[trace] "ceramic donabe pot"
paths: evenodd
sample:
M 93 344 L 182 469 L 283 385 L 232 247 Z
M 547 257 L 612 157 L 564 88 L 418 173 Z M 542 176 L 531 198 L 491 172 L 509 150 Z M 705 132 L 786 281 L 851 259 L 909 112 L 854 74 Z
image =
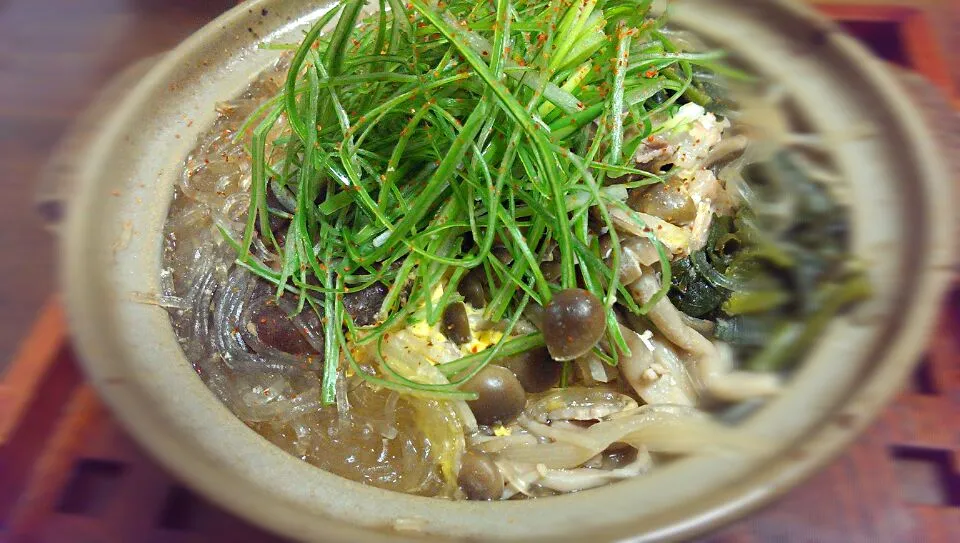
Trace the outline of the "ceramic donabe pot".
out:
M 162 231 L 175 182 L 196 138 L 215 121 L 214 103 L 237 96 L 278 54 L 256 47 L 263 40 L 298 41 L 303 29 L 329 8 L 328 2 L 259 0 L 242 4 L 210 24 L 158 62 L 104 120 L 79 161 L 78 181 L 63 236 L 65 296 L 72 332 L 90 378 L 126 429 L 155 457 L 186 484 L 236 514 L 285 536 L 306 540 L 395 541 L 398 537 L 466 540 L 583 541 L 677 538 L 705 531 L 761 505 L 797 483 L 839 451 L 875 416 L 908 374 L 924 344 L 950 271 L 951 198 L 947 169 L 920 117 L 884 67 L 838 28 L 805 9 L 783 1 L 677 0 L 671 21 L 736 54 L 759 73 L 784 85 L 814 132 L 837 134 L 852 126 L 869 126 L 869 134 L 833 144 L 831 158 L 849 182 L 853 205 L 854 251 L 866 262 L 877 294 L 857 315 L 836 320 L 793 377 L 787 392 L 743 423 L 777 445 L 774 451 L 727 458 L 687 458 L 626 482 L 560 497 L 492 503 L 454 502 L 388 492 L 339 478 L 284 453 L 240 422 L 207 389 L 183 355 L 165 309 L 135 301 L 135 293 L 159 291 Z

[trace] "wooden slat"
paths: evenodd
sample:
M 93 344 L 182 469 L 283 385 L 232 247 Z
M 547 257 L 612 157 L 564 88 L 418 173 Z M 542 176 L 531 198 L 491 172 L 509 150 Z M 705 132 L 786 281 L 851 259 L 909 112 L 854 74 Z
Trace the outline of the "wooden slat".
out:
M 110 525 L 105 525 L 96 518 L 70 515 L 55 515 L 56 522 L 46 522 L 29 537 L 19 534 L 13 536 L 12 543 L 60 543 L 68 541 L 75 542 L 121 542 Z
M 34 466 L 25 489 L 7 521 L 9 534 L 15 538 L 24 538 L 38 531 L 52 514 L 56 503 L 72 471 L 76 457 L 92 421 L 103 415 L 102 407 L 93 390 L 87 385 L 81 385 L 74 394 L 43 452 Z
M 36 390 L 43 392 L 35 394 L 22 410 L 23 416 L 11 434 L 7 443 L 0 446 L 0 525 L 8 518 L 24 488 L 26 488 L 32 470 L 38 458 L 42 456 L 57 428 L 76 388 L 82 380 L 68 349 L 65 348 L 55 355 L 47 373 L 37 385 Z
M 933 543 L 955 543 L 960 540 L 960 510 L 952 508 L 925 506 L 912 506 L 912 510 L 924 526 L 925 532 L 923 538 L 917 541 Z
M 947 95 L 956 108 L 960 110 L 960 95 L 957 91 L 949 70 L 949 66 L 938 36 L 926 12 L 922 9 L 908 2 L 902 5 L 837 4 L 814 1 L 814 5 L 824 14 L 839 22 L 874 23 L 892 23 L 897 25 L 904 44 L 905 54 L 909 59 L 912 69 L 926 77 Z
M 960 296 L 954 296 L 943 305 L 935 332 L 930 340 L 928 355 L 932 363 L 932 377 L 935 385 L 939 391 L 954 390 L 960 390 L 960 364 L 954 363 L 960 359 L 960 304 Z M 954 292 L 960 293 L 960 283 L 954 287 Z M 960 410 L 960 396 L 956 400 Z
M 40 384 L 57 358 L 66 338 L 66 327 L 64 313 L 57 297 L 53 297 L 48 300 L 41 314 L 28 335 L 23 341 L 13 362 L 0 381 L 0 447 L 5 443 L 24 414 L 23 410 L 35 395 Z
M 899 23 L 910 17 L 917 12 L 916 8 L 910 6 L 892 5 L 844 4 L 825 3 L 820 1 L 813 1 L 814 5 L 823 13 L 834 20 L 841 21 L 874 22 L 892 22 Z
M 948 97 L 954 100 L 958 99 L 944 54 L 931 25 L 922 11 L 915 10 L 903 20 L 900 27 L 905 43 L 908 55 L 912 62 L 914 68 L 947 94 Z

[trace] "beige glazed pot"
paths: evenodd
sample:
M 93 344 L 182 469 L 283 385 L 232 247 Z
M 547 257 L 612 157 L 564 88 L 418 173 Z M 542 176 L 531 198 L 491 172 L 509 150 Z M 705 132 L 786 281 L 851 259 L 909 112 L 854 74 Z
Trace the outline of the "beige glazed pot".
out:
M 125 428 L 177 477 L 223 507 L 280 534 L 300 540 L 377 541 L 409 539 L 576 541 L 677 539 L 712 529 L 775 498 L 829 460 L 877 414 L 908 374 L 923 347 L 952 267 L 953 199 L 946 162 L 917 111 L 883 65 L 834 26 L 805 9 L 783 1 L 735 0 L 676 0 L 671 21 L 734 53 L 753 69 L 788 90 L 810 129 L 821 134 L 849 134 L 851 125 L 870 127 L 862 136 L 839 140 L 831 146 L 832 160 L 847 180 L 853 205 L 854 250 L 867 265 L 877 296 L 853 315 L 836 320 L 791 380 L 789 390 L 742 423 L 776 444 L 775 451 L 735 457 L 684 459 L 635 480 L 570 495 L 535 500 L 492 503 L 453 502 L 392 493 L 341 479 L 284 453 L 241 423 L 209 392 L 182 353 L 165 310 L 135 301 L 143 293 L 158 293 L 163 227 L 175 181 L 197 137 L 215 121 L 214 104 L 239 94 L 278 54 L 256 47 L 264 40 L 298 41 L 302 30 L 329 8 L 329 1 L 257 0 L 242 4 L 213 22 L 157 63 L 115 107 L 86 145 L 63 236 L 65 297 L 73 334 L 87 373 Z

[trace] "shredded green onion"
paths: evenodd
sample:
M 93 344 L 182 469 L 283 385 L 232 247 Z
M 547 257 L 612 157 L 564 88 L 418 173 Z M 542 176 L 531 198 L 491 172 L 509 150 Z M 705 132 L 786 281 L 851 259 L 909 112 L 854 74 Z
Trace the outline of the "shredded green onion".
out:
M 378 14 L 362 18 L 363 0 L 345 0 L 326 13 L 309 29 L 300 45 L 274 44 L 268 48 L 294 51 L 283 90 L 253 113 L 243 130 L 252 130 L 251 208 L 242 240 L 228 239 L 237 250 L 239 264 L 275 285 L 278 293 L 297 294 L 302 309 L 316 311 L 323 320 L 326 346 L 321 399 L 333 403 L 340 361 L 375 386 L 439 398 L 469 398 L 456 387 L 496 357 L 516 354 L 544 344 L 539 334 L 504 338 L 492 348 L 441 366 L 443 374 L 459 379 L 446 385 L 416 383 L 382 365 L 384 375 L 372 373 L 357 361 L 347 345 L 379 344 L 388 331 L 407 324 L 419 310 L 434 324 L 468 270 L 480 267 L 491 280 L 485 316 L 492 321 L 510 320 L 511 330 L 528 299 L 546 305 L 557 290 L 583 284 L 610 307 L 606 338 L 612 347 L 601 359 L 616 365 L 619 353 L 629 353 L 611 309 L 616 302 L 642 313 L 664 296 L 671 283 L 670 261 L 658 242 L 664 289 L 643 308 L 628 299 L 616 273 L 621 248 L 607 210 L 611 177 L 634 176 L 615 180 L 623 190 L 661 181 L 656 175 L 637 170 L 629 160 L 639 141 L 626 127 L 636 125 L 642 137 L 657 131 L 666 111 L 678 101 L 710 101 L 695 83 L 692 66 L 710 67 L 719 63 L 719 54 L 679 51 L 661 31 L 662 21 L 649 19 L 650 0 L 450 1 L 381 1 Z M 380 281 L 389 289 L 376 325 L 357 328 L 344 310 L 342 295 Z M 257 234 L 278 252 L 279 270 L 266 265 L 251 253 L 251 242 Z M 598 257 L 597 233 L 587 222 L 597 219 L 613 239 L 612 266 Z M 560 280 L 549 281 L 539 264 L 551 254 L 560 260 Z M 268 189 L 296 204 L 292 213 L 267 207 Z M 274 214 L 291 219 L 281 246 L 269 223 Z M 511 258 L 501 261 L 492 249 L 500 243 Z M 447 285 L 439 301 L 432 298 L 435 285 Z M 596 126 L 594 137 L 584 137 L 584 126 Z M 329 35 L 322 31 L 337 20 Z

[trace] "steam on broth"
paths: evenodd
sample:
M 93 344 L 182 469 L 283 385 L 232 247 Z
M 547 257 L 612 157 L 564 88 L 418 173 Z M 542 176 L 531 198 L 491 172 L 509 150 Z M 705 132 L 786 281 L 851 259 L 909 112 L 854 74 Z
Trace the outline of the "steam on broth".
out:
M 670 29 L 648 0 L 505 1 L 432 3 L 413 0 L 364 19 L 359 0 L 341 3 L 313 27 L 300 44 L 271 44 L 280 59 L 239 98 L 217 106 L 219 118 L 186 161 L 166 225 L 164 292 L 185 353 L 210 389 L 247 425 L 295 457 L 346 478 L 396 491 L 455 499 L 495 500 L 576 492 L 640 475 L 678 456 L 764 447 L 764 443 L 718 417 L 718 413 L 780 394 L 784 377 L 837 312 L 868 295 L 869 287 L 847 252 L 848 215 L 829 187 L 836 176 L 793 143 L 782 98 L 734 88 L 766 88 L 684 33 Z

